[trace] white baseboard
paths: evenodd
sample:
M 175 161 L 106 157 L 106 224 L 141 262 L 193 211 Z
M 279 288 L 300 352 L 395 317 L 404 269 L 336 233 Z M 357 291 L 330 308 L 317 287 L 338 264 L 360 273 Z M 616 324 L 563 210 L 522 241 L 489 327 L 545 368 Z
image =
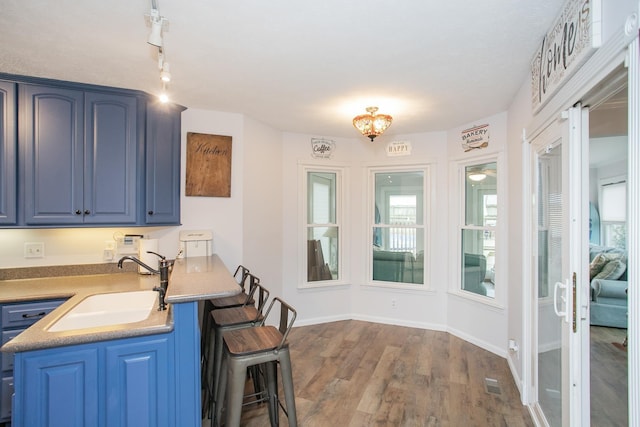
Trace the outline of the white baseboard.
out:
M 392 325 L 447 332 L 463 340 L 471 343 L 503 358 L 507 358 L 508 353 L 506 349 L 502 349 L 477 339 L 472 336 L 452 328 L 448 328 L 444 325 L 438 324 L 410 321 L 405 321 L 395 318 L 391 318 L 363 315 L 355 314 L 347 315 L 331 316 L 314 318 L 297 321 L 295 326 L 305 326 L 347 320 L 355 320 L 366 321 L 374 323 L 387 324 Z

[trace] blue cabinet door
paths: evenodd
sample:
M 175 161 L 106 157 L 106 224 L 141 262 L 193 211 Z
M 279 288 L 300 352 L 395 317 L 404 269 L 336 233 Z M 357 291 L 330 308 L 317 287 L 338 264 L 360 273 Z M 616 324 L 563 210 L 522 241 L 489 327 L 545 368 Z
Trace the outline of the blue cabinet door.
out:
M 155 339 L 133 340 L 114 345 L 109 345 L 106 349 L 106 425 L 111 427 L 128 426 L 168 427 L 171 417 L 169 394 L 173 387 L 169 385 L 173 377 L 169 354 L 169 344 L 170 336 L 165 336 Z
M 83 150 L 83 91 L 49 87 L 37 85 L 21 84 L 19 90 L 20 121 L 19 136 L 22 149 L 22 161 L 24 172 L 24 216 L 26 225 L 49 224 L 78 224 L 83 222 L 83 179 L 84 173 Z
M 18 354 L 16 358 L 15 379 L 22 378 L 22 382 L 16 382 L 16 386 L 13 411 L 13 424 L 17 426 L 79 427 L 86 426 L 100 426 L 99 403 L 98 348 L 84 348 L 52 351 L 41 351 L 30 353 Z
M 0 81 L 0 224 L 10 225 L 16 223 L 17 217 L 16 206 L 17 208 L 16 189 L 17 166 L 16 149 L 17 145 L 16 124 L 16 85 L 12 82 Z
M 181 113 L 185 108 L 150 101 L 147 107 L 146 148 L 146 207 L 145 212 L 146 224 L 180 224 L 180 157 Z
M 84 128 L 85 160 L 83 219 L 85 223 L 98 224 L 135 224 L 137 217 L 137 137 L 137 97 L 116 94 L 85 92 L 85 124 Z
M 176 392 L 174 360 L 174 333 L 169 333 L 24 352 L 16 354 L 14 375 L 15 381 L 15 392 L 11 425 L 18 427 L 45 426 L 54 427 L 99 426 L 118 427 L 176 427 Z

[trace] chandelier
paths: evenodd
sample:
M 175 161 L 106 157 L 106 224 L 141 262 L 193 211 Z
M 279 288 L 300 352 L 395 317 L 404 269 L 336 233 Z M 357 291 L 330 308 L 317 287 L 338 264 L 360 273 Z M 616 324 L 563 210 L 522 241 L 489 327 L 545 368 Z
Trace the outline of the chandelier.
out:
M 382 134 L 392 123 L 392 118 L 390 115 L 380 114 L 374 114 L 378 111 L 378 107 L 369 107 L 365 110 L 369 113 L 367 114 L 356 116 L 353 120 L 354 127 L 360 131 L 364 136 L 369 137 L 372 142 L 376 137 Z

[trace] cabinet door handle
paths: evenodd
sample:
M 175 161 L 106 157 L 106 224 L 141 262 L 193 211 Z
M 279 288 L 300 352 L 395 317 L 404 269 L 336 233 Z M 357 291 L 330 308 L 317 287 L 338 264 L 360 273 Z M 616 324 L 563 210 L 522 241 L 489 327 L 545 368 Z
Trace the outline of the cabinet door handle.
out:
M 148 211 L 148 215 L 150 215 L 150 216 L 154 214 L 154 212 L 155 211 L 152 210 Z
M 85 215 L 89 215 L 90 214 L 90 210 L 85 210 L 84 213 Z
M 26 314 L 26 313 L 21 316 L 25 319 L 40 317 L 41 317 L 47 314 L 43 311 L 36 314 Z
M 76 210 L 75 213 L 77 215 L 81 215 L 82 213 L 82 211 L 80 210 Z

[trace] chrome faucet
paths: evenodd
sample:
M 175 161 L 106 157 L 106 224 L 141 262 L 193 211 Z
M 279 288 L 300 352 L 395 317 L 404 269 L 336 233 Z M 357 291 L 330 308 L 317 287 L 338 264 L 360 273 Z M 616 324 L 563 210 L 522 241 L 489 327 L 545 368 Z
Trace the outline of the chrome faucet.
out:
M 160 286 L 153 287 L 153 290 L 159 292 L 159 306 L 158 311 L 166 310 L 165 296 L 167 291 L 169 278 L 169 269 L 173 263 L 169 261 L 164 256 L 152 251 L 146 251 L 149 253 L 153 254 L 159 257 L 159 270 L 154 269 L 141 261 L 137 258 L 132 256 L 125 256 L 120 259 L 117 264 L 118 268 L 122 268 L 123 262 L 126 260 L 130 260 L 136 263 L 146 269 L 153 274 L 160 274 Z

